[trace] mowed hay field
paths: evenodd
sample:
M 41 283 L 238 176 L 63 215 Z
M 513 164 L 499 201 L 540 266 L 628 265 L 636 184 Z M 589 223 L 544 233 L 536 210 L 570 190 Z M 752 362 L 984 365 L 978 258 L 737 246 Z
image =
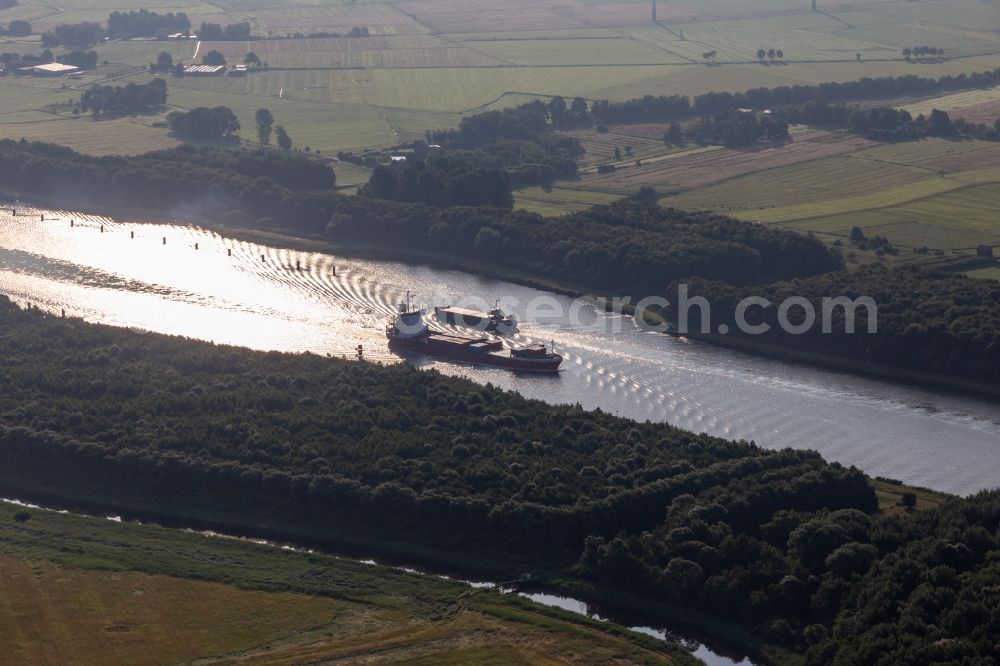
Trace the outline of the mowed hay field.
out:
M 207 664 L 403 663 L 450 664 L 694 664 L 681 648 L 604 624 L 536 606 L 518 597 L 475 589 L 465 585 L 326 556 L 148 526 L 125 524 L 31 509 L 28 521 L 15 521 L 16 506 L 0 504 L 0 661 L 20 666 L 201 663 Z
M 687 94 L 908 73 L 934 77 L 1000 66 L 1000 48 L 985 28 L 993 18 L 994 8 L 972 0 L 956 0 L 946 3 L 902 3 L 895 0 L 849 0 L 813 13 L 806 1 L 785 0 L 751 3 L 740 0 L 685 0 L 659 4 L 657 25 L 651 22 L 649 0 L 512 0 L 501 5 L 483 0 L 280 0 L 276 3 L 253 0 L 162 0 L 153 11 L 184 11 L 196 27 L 202 22 L 248 22 L 259 40 L 209 43 L 140 40 L 108 42 L 95 48 L 109 65 L 82 81 L 40 83 L 36 96 L 7 92 L 23 83 L 0 77 L 0 136 L 41 138 L 40 134 L 9 119 L 73 97 L 86 85 L 148 80 L 148 74 L 122 75 L 130 68 L 145 67 L 163 49 L 180 62 L 193 63 L 210 50 L 220 50 L 230 62 L 240 62 L 250 50 L 258 54 L 271 70 L 244 78 L 168 79 L 170 107 L 181 109 L 222 104 L 233 107 L 244 126 L 243 138 L 253 140 L 252 116 L 256 108 L 271 108 L 297 145 L 332 152 L 382 146 L 422 136 L 425 130 L 455 125 L 464 114 L 556 95 L 593 99 L 622 99 L 650 94 Z M 105 20 L 110 11 L 136 8 L 133 0 L 67 0 L 56 5 L 38 0 L 22 0 L 20 6 L 0 13 L 0 21 L 27 18 L 40 32 L 62 23 Z M 162 148 L 174 141 L 140 118 L 118 134 L 122 151 Z M 54 124 L 59 141 L 90 152 L 114 152 L 115 146 Z M 940 45 L 950 57 L 941 63 L 904 62 L 899 49 L 918 44 Z M 784 63 L 755 63 L 757 48 L 781 48 L 785 54 Z M 371 37 L 287 38 L 317 32 L 345 34 L 356 27 L 368 28 Z M 37 36 L 9 45 L 10 51 L 40 49 Z M 702 53 L 717 50 L 720 65 L 705 66 Z
M 0 639 L 6 663 L 27 665 L 41 664 L 176 663 L 206 656 L 244 651 L 323 626 L 331 625 L 336 617 L 359 613 L 359 609 L 322 597 L 241 590 L 230 586 L 131 572 L 97 571 L 59 567 L 46 561 L 35 562 L 4 555 L 0 560 Z

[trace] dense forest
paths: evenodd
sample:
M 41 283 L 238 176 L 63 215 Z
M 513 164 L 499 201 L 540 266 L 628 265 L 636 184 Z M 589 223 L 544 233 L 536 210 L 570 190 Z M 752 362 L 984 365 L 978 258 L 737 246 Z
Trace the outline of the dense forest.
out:
M 735 319 L 737 303 L 746 296 L 761 296 L 775 305 L 766 308 L 752 307 L 746 312 L 746 322 L 751 325 L 767 324 L 771 329 L 753 338 L 785 348 L 804 350 L 931 373 L 947 374 L 996 384 L 1000 382 L 1000 283 L 911 267 L 892 269 L 876 265 L 860 268 L 852 272 L 840 271 L 806 279 L 767 284 L 748 290 L 715 281 L 692 280 L 687 284 L 692 296 L 704 296 L 711 304 L 713 331 L 720 323 L 729 326 L 730 335 L 741 335 Z M 877 332 L 869 333 L 867 308 L 856 309 L 855 334 L 845 334 L 844 308 L 832 310 L 832 333 L 824 334 L 818 324 L 802 334 L 788 334 L 778 324 L 778 305 L 791 296 L 808 297 L 819 317 L 823 311 L 822 297 L 871 297 L 877 305 Z M 787 315 L 792 324 L 802 323 L 802 308 L 792 308 Z M 669 313 L 676 317 L 676 302 Z
M 51 145 L 8 141 L 0 143 L 0 187 L 9 191 L 78 198 L 80 204 L 174 208 L 213 213 L 238 210 L 250 221 L 267 218 L 265 224 L 283 229 L 344 241 L 362 241 L 385 247 L 427 250 L 445 256 L 490 258 L 503 255 L 506 267 L 584 283 L 602 291 L 639 295 L 663 293 L 670 280 L 696 275 L 740 284 L 813 275 L 843 267 L 840 259 L 815 238 L 711 214 L 690 214 L 645 204 L 625 202 L 550 221 L 532 213 L 491 208 L 445 208 L 339 195 L 311 176 L 331 173 L 329 167 L 304 156 L 272 152 L 258 153 L 252 161 L 259 169 L 247 171 L 248 152 L 186 147 L 134 157 L 93 158 Z M 283 174 L 292 165 L 304 165 Z
M 988 663 L 997 658 L 1000 495 L 990 492 L 901 516 L 878 514 L 874 492 L 861 472 L 825 462 L 814 452 L 775 451 L 567 406 L 551 406 L 487 386 L 410 368 L 246 350 L 103 327 L 18 308 L 0 300 L 0 343 L 5 351 L 0 383 L 0 486 L 6 491 L 121 508 L 149 515 L 442 561 L 463 557 L 463 566 L 483 571 L 545 566 L 598 585 L 593 594 L 629 595 L 654 607 L 664 603 L 702 610 L 743 624 L 769 642 L 807 653 L 812 663 Z

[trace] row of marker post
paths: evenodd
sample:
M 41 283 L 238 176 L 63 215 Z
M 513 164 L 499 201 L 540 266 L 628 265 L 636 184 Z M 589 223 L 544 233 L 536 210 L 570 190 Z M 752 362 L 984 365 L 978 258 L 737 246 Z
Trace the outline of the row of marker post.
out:
M 301 271 L 301 262 L 297 258 L 296 262 L 295 269 Z M 17 216 L 16 208 L 11 208 L 11 212 L 12 216 Z M 165 235 L 162 239 L 162 245 L 167 245 L 167 238 Z M 227 247 L 227 256 L 232 256 L 232 249 Z M 266 255 L 261 253 L 261 261 L 266 263 Z M 45 214 L 40 214 L 40 221 L 45 222 Z M 135 231 L 130 231 L 130 238 L 135 239 Z M 75 226 L 75 220 L 71 218 L 70 223 L 71 228 Z M 194 250 L 199 250 L 199 243 L 195 242 L 194 245 Z M 100 233 L 104 233 L 104 225 L 100 224 Z M 336 275 L 336 267 L 334 266 L 332 270 L 334 275 Z

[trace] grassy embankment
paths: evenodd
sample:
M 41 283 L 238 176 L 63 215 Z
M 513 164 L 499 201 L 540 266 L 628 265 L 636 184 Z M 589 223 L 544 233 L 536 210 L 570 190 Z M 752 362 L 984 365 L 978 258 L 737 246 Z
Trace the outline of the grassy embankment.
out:
M 126 663 L 166 664 L 200 659 L 207 663 L 287 664 L 331 660 L 355 663 L 377 657 L 395 662 L 449 664 L 474 663 L 694 663 L 682 649 L 618 627 L 537 605 L 520 598 L 462 584 L 327 556 L 143 525 L 126 524 L 32 509 L 27 521 L 14 520 L 20 507 L 0 502 L 0 647 L 8 657 L 23 665 L 63 663 L 87 664 Z

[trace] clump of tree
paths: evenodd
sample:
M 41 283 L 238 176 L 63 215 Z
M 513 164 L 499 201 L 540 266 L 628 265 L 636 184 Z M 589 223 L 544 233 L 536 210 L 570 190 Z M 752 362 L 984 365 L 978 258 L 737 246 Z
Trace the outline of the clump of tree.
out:
M 570 129 L 580 127 L 588 127 L 592 125 L 592 119 L 588 105 L 585 99 L 578 97 L 574 98 L 568 107 L 564 98 L 559 95 L 551 99 L 547 106 L 549 119 L 554 127 L 558 129 Z
M 773 48 L 765 49 L 761 48 L 756 52 L 757 60 L 763 62 L 766 56 L 772 63 L 777 59 L 784 59 L 784 54 L 782 50 Z
M 47 48 L 53 48 L 59 46 L 76 49 L 84 49 L 102 42 L 105 36 L 105 31 L 99 23 L 89 22 L 83 22 L 76 24 L 62 24 L 49 31 L 42 34 L 42 44 Z
M 186 14 L 182 12 L 161 14 L 142 9 L 137 11 L 115 11 L 110 14 L 107 21 L 107 36 L 118 39 L 136 37 L 149 37 L 179 33 L 189 34 L 192 25 Z
M 679 124 L 674 122 L 669 125 L 668 131 L 664 135 L 664 143 L 668 146 L 682 146 L 685 142 L 683 132 Z
M 714 143 L 732 147 L 741 147 L 755 144 L 764 141 L 780 141 L 788 138 L 788 123 L 783 113 L 759 114 L 743 110 L 731 110 L 704 119 L 688 127 L 686 134 L 688 140 L 698 143 Z
M 215 23 L 203 22 L 198 30 L 198 38 L 204 41 L 245 41 L 251 39 L 251 25 L 247 22 L 236 23 L 223 26 Z
M 0 53 L 0 63 L 9 69 L 14 69 L 22 67 L 26 67 L 55 62 L 55 58 L 52 52 L 47 49 L 38 54 L 22 53 Z
M 175 64 L 172 56 L 169 52 L 163 51 L 158 54 L 156 63 L 150 63 L 149 70 L 152 72 L 170 73 L 174 71 Z
M 202 61 L 203 65 L 216 66 L 225 66 L 227 61 L 226 60 L 222 53 L 217 50 L 210 50 L 203 56 Z
M 509 177 L 502 169 L 484 169 L 473 162 L 450 156 L 431 156 L 425 161 L 413 157 L 386 165 L 380 165 L 374 169 L 368 182 L 362 189 L 362 193 L 368 197 L 407 202 L 421 202 L 439 206 L 489 206 L 509 209 L 513 207 L 513 199 Z
M 287 151 L 291 150 L 293 143 L 291 138 L 282 124 L 275 127 L 276 142 L 281 149 Z
M 180 137 L 195 141 L 208 142 L 232 139 L 240 129 L 240 123 L 230 108 L 222 106 L 218 106 L 213 108 L 199 107 L 187 112 L 173 111 L 166 118 L 169 128 Z
M 6 25 L 0 25 L 0 36 L 21 37 L 28 36 L 32 33 L 32 28 L 30 22 L 22 20 L 15 20 Z
M 95 50 L 85 51 L 76 50 L 57 56 L 56 61 L 60 63 L 75 66 L 81 69 L 93 69 L 97 67 L 98 61 L 98 54 Z
M 919 60 L 929 58 L 935 59 L 944 57 L 944 49 L 923 45 L 918 46 L 903 48 L 902 53 L 905 59 L 909 60 L 914 58 Z
M 514 108 L 487 112 L 463 118 L 457 129 L 427 132 L 427 143 L 439 146 L 463 162 L 475 163 L 482 169 L 502 169 L 506 171 L 513 187 L 548 183 L 558 178 L 571 178 L 577 174 L 577 159 L 585 152 L 577 139 L 555 133 L 554 118 L 558 118 L 563 127 L 576 127 L 581 114 L 587 113 L 585 100 L 575 101 L 567 108 L 562 98 L 554 98 L 548 105 L 539 100 Z
M 167 96 L 167 85 L 163 79 L 155 79 L 146 84 L 129 83 L 123 86 L 107 86 L 96 84 L 82 93 L 79 106 L 83 113 L 92 112 L 95 118 L 159 112 L 165 107 Z
M 850 241 L 856 248 L 874 252 L 880 256 L 888 255 L 897 255 L 898 251 L 887 238 L 878 235 L 874 235 L 870 237 L 866 236 L 860 227 L 854 226 L 851 230 L 849 236 Z

